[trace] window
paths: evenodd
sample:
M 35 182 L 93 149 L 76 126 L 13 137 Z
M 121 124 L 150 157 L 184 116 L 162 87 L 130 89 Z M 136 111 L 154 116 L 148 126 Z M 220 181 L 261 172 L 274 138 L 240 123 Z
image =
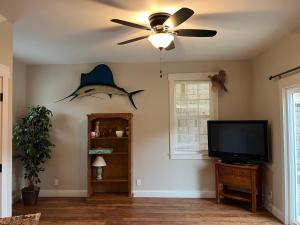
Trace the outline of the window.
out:
M 208 77 L 211 73 L 203 73 L 199 74 L 169 74 L 168 78 L 169 80 L 170 104 L 170 159 L 208 159 L 207 120 L 212 119 L 217 119 L 218 94 L 211 91 L 211 83 Z

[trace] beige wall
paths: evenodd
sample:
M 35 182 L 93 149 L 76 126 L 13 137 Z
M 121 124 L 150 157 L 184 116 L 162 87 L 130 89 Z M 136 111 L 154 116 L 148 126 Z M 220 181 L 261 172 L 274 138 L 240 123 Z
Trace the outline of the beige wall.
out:
M 13 63 L 13 121 L 14 125 L 15 123 L 19 118 L 23 117 L 26 113 L 27 106 L 26 101 L 26 75 L 27 65 L 24 63 L 14 58 Z
M 56 145 L 51 158 L 46 164 L 46 170 L 41 176 L 42 180 L 41 189 L 61 189 L 86 190 L 86 163 L 87 129 L 86 114 L 98 112 L 130 112 L 134 113 L 133 138 L 133 186 L 135 190 L 214 191 L 214 172 L 212 160 L 169 160 L 169 120 L 168 97 L 168 82 L 166 74 L 162 80 L 159 76 L 159 64 L 109 64 L 114 74 L 115 82 L 120 86 L 131 91 L 144 88 L 146 91 L 134 97 L 139 110 L 133 110 L 127 98 L 115 96 L 110 100 L 105 95 L 103 100 L 94 98 L 84 98 L 70 102 L 66 101 L 57 103 L 55 101 L 71 93 L 79 84 L 80 74 L 91 70 L 95 65 L 34 65 L 28 66 L 27 83 L 27 104 L 37 104 L 44 105 L 53 111 L 54 115 L 53 121 L 52 140 Z M 164 73 L 195 72 L 208 72 L 223 69 L 227 72 L 229 94 L 220 96 L 219 101 L 219 119 L 249 119 L 251 115 L 251 63 L 244 61 L 223 61 L 216 62 L 167 63 L 163 65 Z M 142 181 L 142 186 L 136 186 L 135 181 L 139 177 Z M 59 186 L 55 187 L 53 183 L 55 178 L 59 179 Z
M 274 75 L 294 67 L 299 66 L 300 62 L 300 30 L 296 30 L 296 31 L 282 39 L 267 51 L 255 59 L 253 63 L 253 109 L 254 117 L 261 119 L 268 119 L 271 125 L 271 130 L 272 136 L 271 140 L 272 146 L 272 161 L 266 167 L 266 195 L 267 201 L 280 211 L 283 212 L 283 185 L 284 179 L 282 159 L 281 135 L 280 128 L 280 94 L 277 80 L 268 81 L 269 75 Z M 267 192 L 273 191 L 273 200 Z
M 13 61 L 13 48 L 12 43 L 13 39 L 12 28 L 11 24 L 8 22 L 5 21 L 0 23 L 0 64 L 3 64 L 7 66 L 11 69 Z
M 26 114 L 26 107 L 27 109 L 26 100 L 26 71 L 27 67 L 26 64 L 14 58 L 13 63 L 13 125 L 21 118 Z M 13 177 L 12 175 L 13 180 L 12 181 L 13 199 L 16 200 L 19 198 L 20 192 L 19 190 L 21 189 L 23 185 L 22 172 L 22 168 L 20 162 L 17 160 L 13 159 Z

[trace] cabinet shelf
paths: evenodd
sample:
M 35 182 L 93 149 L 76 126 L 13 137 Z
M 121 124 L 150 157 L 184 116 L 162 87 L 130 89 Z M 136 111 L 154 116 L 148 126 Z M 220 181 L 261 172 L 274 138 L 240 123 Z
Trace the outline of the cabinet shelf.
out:
M 238 191 L 230 190 L 224 190 L 220 192 L 220 196 L 223 196 L 224 197 L 233 199 L 246 202 L 251 202 L 251 199 L 252 197 L 250 193 L 246 193 Z
M 91 140 L 128 140 L 128 137 L 98 137 L 96 138 L 91 138 Z
M 100 180 L 98 180 L 94 178 L 92 181 L 94 183 L 112 183 L 119 182 L 123 183 L 124 182 L 128 182 L 128 179 L 116 178 L 104 178 Z
M 129 193 L 102 193 L 96 192 L 91 195 L 91 196 L 87 198 L 87 202 L 88 201 L 94 202 L 93 201 L 97 202 L 101 201 L 102 202 L 108 202 L 117 200 L 118 202 L 123 201 L 125 203 L 130 203 L 131 201 L 130 195 L 127 194 Z
M 105 153 L 100 154 L 102 153 L 96 154 L 91 154 L 89 155 L 94 155 L 109 156 L 124 155 L 128 155 L 128 152 L 113 152 L 109 154 Z

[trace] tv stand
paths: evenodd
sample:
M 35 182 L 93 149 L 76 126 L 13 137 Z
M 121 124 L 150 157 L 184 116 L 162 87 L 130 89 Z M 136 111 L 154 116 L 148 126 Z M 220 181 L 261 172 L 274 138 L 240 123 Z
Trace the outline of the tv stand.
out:
M 249 161 L 239 161 L 225 160 L 220 161 L 225 164 L 239 165 L 244 166 L 252 166 L 259 165 L 259 163 L 257 163 Z
M 241 165 L 231 164 L 220 162 L 216 162 L 215 166 L 216 188 L 216 197 L 217 203 L 220 203 L 221 198 L 229 198 L 250 203 L 252 212 L 256 212 L 257 207 L 257 203 L 263 203 L 261 198 L 262 194 L 261 179 L 261 165 Z

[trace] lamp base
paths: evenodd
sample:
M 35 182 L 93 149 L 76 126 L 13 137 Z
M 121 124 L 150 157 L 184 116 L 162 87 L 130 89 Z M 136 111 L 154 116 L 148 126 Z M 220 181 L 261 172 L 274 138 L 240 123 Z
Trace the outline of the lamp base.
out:
M 97 174 L 96 172 L 97 177 L 96 175 L 96 180 L 102 180 L 102 167 L 97 167 L 97 172 L 96 170 Z

